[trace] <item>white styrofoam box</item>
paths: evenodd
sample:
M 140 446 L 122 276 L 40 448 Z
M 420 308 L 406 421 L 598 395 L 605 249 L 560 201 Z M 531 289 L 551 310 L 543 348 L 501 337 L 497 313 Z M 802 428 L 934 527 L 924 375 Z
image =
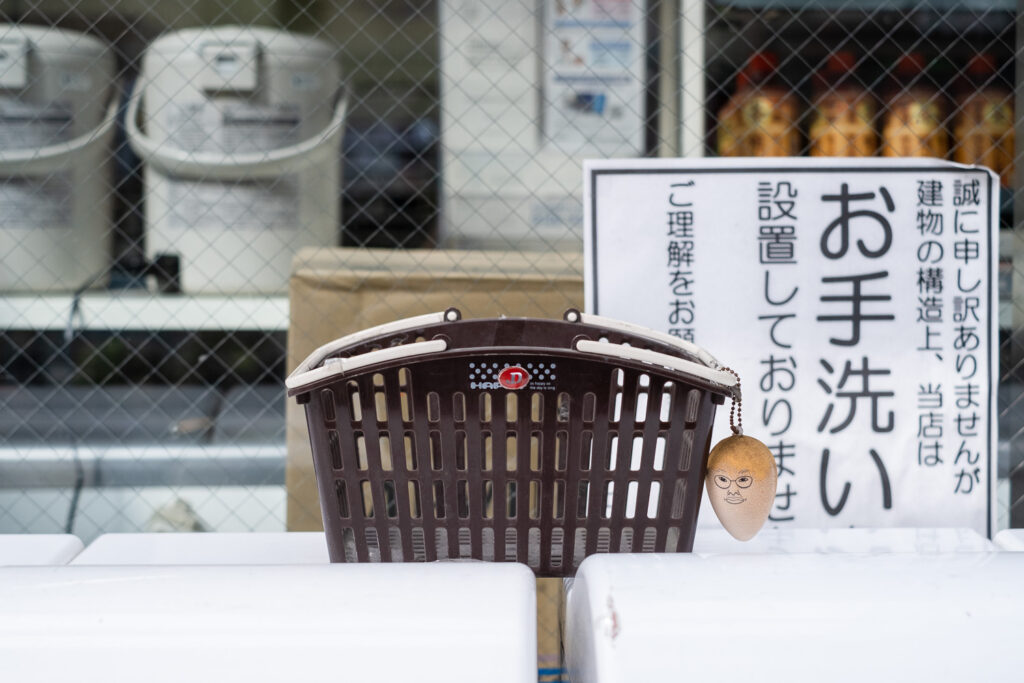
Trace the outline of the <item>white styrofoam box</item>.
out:
M 358 565 L 215 567 L 106 567 L 0 568 L 0 680 L 146 681 L 152 683 L 192 680 L 253 681 L 382 681 L 411 680 L 441 683 L 482 680 L 523 683 L 536 680 L 535 579 L 525 565 L 468 563 Z
M 595 555 L 583 561 L 567 600 L 566 651 L 570 678 L 576 683 L 658 680 L 843 681 L 893 681 L 1016 680 L 1020 675 L 1020 636 L 1024 629 L 1024 553 L 980 553 L 806 554 L 782 555 Z
M 145 533 L 103 534 L 87 546 L 70 564 L 77 565 L 300 565 L 329 563 L 325 534 L 321 532 L 282 532 L 278 533 Z
M 814 529 L 767 528 L 761 530 L 752 540 L 744 542 L 736 540 L 723 529 L 697 529 L 692 552 L 703 554 L 746 553 L 935 553 L 991 551 L 995 549 L 993 543 L 973 530 L 966 528 L 848 528 Z
M 0 566 L 65 565 L 83 549 L 83 543 L 78 537 L 68 534 L 0 534 Z
M 1005 529 L 996 534 L 993 540 L 995 544 L 999 549 L 1013 551 L 1024 551 L 1024 529 Z

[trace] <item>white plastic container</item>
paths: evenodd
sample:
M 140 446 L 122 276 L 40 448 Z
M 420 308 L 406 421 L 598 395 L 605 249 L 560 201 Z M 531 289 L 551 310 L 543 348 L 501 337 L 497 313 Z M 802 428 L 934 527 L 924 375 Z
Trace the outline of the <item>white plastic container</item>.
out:
M 938 552 L 725 555 L 702 557 L 696 554 L 594 555 L 583 561 L 567 597 L 565 643 L 569 678 L 576 683 L 603 683 L 644 681 L 784 681 L 797 683 L 822 681 L 997 681 L 1020 680 L 1020 638 L 1024 630 L 1024 554 L 1005 552 Z M 951 656 L 967 652 L 978 656 Z
M 0 534 L 0 567 L 11 566 L 45 566 L 66 565 L 82 551 L 83 543 L 78 537 L 70 534 L 44 534 L 20 533 L 18 534 Z M 326 546 L 324 552 L 326 558 Z
M 129 103 L 126 126 L 130 142 L 144 162 L 146 239 L 148 255 L 178 255 L 183 289 L 192 293 L 277 293 L 286 289 L 292 254 L 301 247 L 336 245 L 339 226 L 340 146 L 346 103 L 340 95 L 341 73 L 332 46 L 312 38 L 269 29 L 222 27 L 179 31 L 159 38 L 146 52 L 140 77 Z M 143 109 L 144 131 L 139 127 L 138 114 Z
M 94 540 L 69 563 L 76 565 L 107 566 L 120 566 L 245 565 L 328 565 L 330 561 L 324 532 L 297 532 L 173 533 L 161 532 L 157 533 L 104 533 Z M 0 548 L 6 537 L 0 534 Z
M 994 542 L 999 549 L 1009 551 L 1024 552 L 1024 529 L 1004 529 L 996 534 L 994 538 Z
M 179 683 L 183 681 L 330 681 L 448 683 L 485 680 L 491 683 L 536 683 L 536 580 L 527 566 L 514 564 L 449 562 L 422 564 L 284 566 L 89 566 L 0 568 L 0 681 L 31 681 Z
M 114 82 L 115 60 L 104 43 L 80 33 L 50 28 L 0 24 L 0 292 L 72 290 L 102 278 L 111 258 L 110 139 L 116 114 L 117 97 Z

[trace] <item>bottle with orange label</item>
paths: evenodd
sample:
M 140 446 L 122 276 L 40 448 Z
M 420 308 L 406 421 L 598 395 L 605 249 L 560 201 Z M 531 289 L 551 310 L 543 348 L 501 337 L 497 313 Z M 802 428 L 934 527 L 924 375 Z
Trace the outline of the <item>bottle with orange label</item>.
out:
M 886 104 L 887 108 L 882 129 L 882 154 L 888 157 L 932 157 L 945 158 L 949 151 L 948 137 L 944 127 L 946 106 L 938 90 L 926 76 L 924 57 L 919 53 L 908 53 L 901 58 L 896 67 L 893 82 Z
M 737 74 L 737 84 L 736 91 L 719 111 L 717 129 L 717 151 L 719 156 L 726 157 L 745 156 L 740 145 L 744 137 L 742 126 L 741 111 L 742 103 L 750 93 L 750 83 L 745 70 Z
M 952 133 L 956 142 L 953 158 L 959 163 L 985 165 L 999 174 L 1003 185 L 1009 187 L 1012 182 L 1015 138 L 1014 127 L 1013 91 L 999 81 L 997 63 L 991 54 L 980 54 L 971 59 L 966 70 L 966 74 L 956 89 L 957 114 Z
M 856 60 L 852 52 L 840 51 L 830 55 L 826 64 L 815 76 L 814 110 L 808 132 L 810 156 L 853 157 L 863 157 L 872 156 L 877 152 L 878 138 L 874 128 L 877 107 L 874 98 L 854 77 Z
M 720 111 L 717 140 L 719 156 L 796 156 L 799 152 L 798 109 L 796 99 L 790 89 L 784 85 L 778 75 L 778 57 L 772 52 L 760 52 L 754 54 L 737 78 L 737 90 Z

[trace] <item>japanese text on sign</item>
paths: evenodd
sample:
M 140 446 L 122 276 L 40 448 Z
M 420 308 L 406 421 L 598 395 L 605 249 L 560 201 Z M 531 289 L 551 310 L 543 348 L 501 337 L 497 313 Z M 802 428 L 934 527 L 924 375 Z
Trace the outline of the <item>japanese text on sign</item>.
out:
M 838 160 L 772 159 L 769 166 L 756 160 L 654 160 L 586 162 L 585 171 L 587 306 L 592 312 L 638 323 L 698 343 L 743 377 L 747 431 L 765 442 L 775 455 L 779 479 L 770 524 L 800 526 L 968 526 L 989 534 L 994 453 L 995 235 L 994 181 L 990 171 L 935 161 Z M 727 411 L 719 412 L 715 439 L 727 434 Z

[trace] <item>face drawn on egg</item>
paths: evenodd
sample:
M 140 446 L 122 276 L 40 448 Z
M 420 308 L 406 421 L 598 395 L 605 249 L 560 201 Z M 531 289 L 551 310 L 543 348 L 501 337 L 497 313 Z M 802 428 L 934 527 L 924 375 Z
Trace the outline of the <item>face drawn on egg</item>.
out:
M 775 461 L 771 451 L 757 439 L 741 435 L 729 437 L 718 444 L 709 454 L 706 487 L 712 507 L 722 524 L 730 534 L 739 540 L 747 541 L 755 535 L 767 519 L 776 494 L 777 476 Z
M 750 473 L 749 469 L 744 469 L 737 472 L 731 472 L 726 468 L 719 468 L 714 475 L 712 479 L 717 487 L 725 491 L 724 498 L 725 502 L 732 505 L 738 505 L 744 503 L 747 499 L 743 492 L 752 486 L 754 480 Z M 727 476 L 727 473 L 737 475 L 733 477 Z

